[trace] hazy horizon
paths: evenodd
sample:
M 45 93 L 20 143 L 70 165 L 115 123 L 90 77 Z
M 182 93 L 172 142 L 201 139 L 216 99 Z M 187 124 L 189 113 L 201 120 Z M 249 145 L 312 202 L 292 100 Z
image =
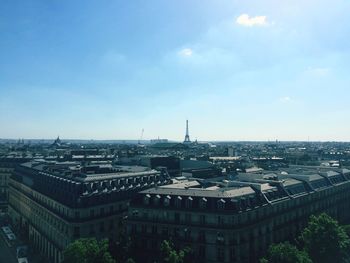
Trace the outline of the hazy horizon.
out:
M 145 143 L 145 142 L 149 143 L 153 140 L 158 139 L 158 138 L 146 139 L 138 140 L 140 139 L 96 139 L 66 138 L 61 138 L 60 136 L 60 140 L 64 143 L 65 142 L 71 143 L 69 142 L 98 142 L 107 143 L 111 142 L 115 143 L 119 142 L 126 143 L 130 142 L 135 143 Z M 198 143 L 211 143 L 209 142 L 216 143 L 276 143 L 276 140 L 198 140 Z M 20 140 L 24 140 L 25 144 L 29 141 L 33 141 L 38 142 L 43 141 L 46 143 L 50 143 L 55 141 L 57 137 L 55 138 L 0 138 L 0 141 L 10 141 L 17 142 Z M 301 140 L 277 140 L 278 143 L 350 143 L 350 141 L 337 141 L 325 140 L 321 141 Z M 161 140 L 163 139 L 167 139 L 169 143 L 182 143 L 184 140 L 176 140 L 164 138 L 159 138 Z M 196 140 L 190 140 L 193 142 Z
M 189 120 L 191 140 L 206 141 L 320 141 L 350 141 L 350 125 L 346 124 L 350 115 L 348 104 L 350 80 L 349 69 L 350 48 L 348 44 L 350 33 L 349 1 L 341 0 L 280 1 L 274 0 L 241 2 L 233 0 L 213 1 L 158 1 L 81 1 L 7 0 L 1 2 L 0 17 L 0 74 L 0 138 L 56 138 L 58 134 L 62 138 L 109 140 L 120 138 L 138 140 L 144 128 L 144 139 L 166 138 L 170 140 L 183 141 L 185 134 L 185 121 Z

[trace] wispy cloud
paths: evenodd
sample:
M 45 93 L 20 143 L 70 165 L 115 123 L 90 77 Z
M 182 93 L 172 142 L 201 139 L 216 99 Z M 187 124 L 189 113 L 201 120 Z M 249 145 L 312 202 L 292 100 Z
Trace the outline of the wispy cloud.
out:
M 331 68 L 327 67 L 310 67 L 306 69 L 306 73 L 319 76 L 323 76 L 327 75 L 331 72 Z
M 279 98 L 279 101 L 282 103 L 288 103 L 292 101 L 291 97 L 287 96 L 286 96 Z
M 188 57 L 192 56 L 193 52 L 191 48 L 185 48 L 181 50 L 178 52 L 178 54 L 179 56 L 184 57 Z
M 247 27 L 258 26 L 266 26 L 270 24 L 267 21 L 267 17 L 265 16 L 259 16 L 251 17 L 247 14 L 242 14 L 236 19 L 236 23 L 243 26 L 249 26 Z

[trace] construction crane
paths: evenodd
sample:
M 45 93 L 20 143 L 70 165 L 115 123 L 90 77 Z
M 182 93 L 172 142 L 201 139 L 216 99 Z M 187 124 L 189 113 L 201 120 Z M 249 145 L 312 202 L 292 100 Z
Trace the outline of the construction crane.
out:
M 141 143 L 142 138 L 143 140 L 144 129 L 142 128 L 140 139 L 138 141 L 139 146 Z

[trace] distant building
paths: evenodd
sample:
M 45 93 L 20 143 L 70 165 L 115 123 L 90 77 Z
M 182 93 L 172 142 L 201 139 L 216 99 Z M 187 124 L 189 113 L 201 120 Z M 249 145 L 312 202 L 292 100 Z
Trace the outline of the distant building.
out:
M 165 167 L 167 170 L 170 176 L 174 177 L 180 175 L 180 159 L 177 157 L 172 156 L 154 155 L 135 155 L 137 156 L 129 157 L 123 157 L 116 159 L 116 163 L 128 165 L 136 165 L 145 166 L 154 169 L 156 169 L 160 167 Z
M 181 160 L 180 163 L 181 172 L 183 176 L 196 178 L 200 178 L 204 179 L 217 177 L 222 175 L 222 173 L 221 169 L 213 165 L 213 163 L 207 161 L 189 160 Z
M 60 140 L 59 135 L 52 144 L 51 146 L 54 147 L 61 147 L 62 143 L 61 138 Z
M 150 142 L 151 144 L 160 143 L 168 143 L 168 139 L 163 139 L 157 138 L 159 139 L 151 139 Z
M 236 156 L 235 151 L 233 147 L 228 147 L 228 155 L 229 157 L 233 157 Z
M 16 167 L 9 184 L 9 214 L 15 227 L 21 229 L 36 249 L 47 257 L 50 262 L 59 263 L 62 259 L 62 252 L 69 243 L 80 237 L 112 238 L 116 237 L 123 218 L 127 212 L 130 199 L 138 192 L 153 186 L 166 184 L 170 180 L 166 170 L 159 171 L 143 167 L 121 166 L 113 167 L 109 164 L 98 164 L 83 166 L 78 162 L 37 162 L 33 161 Z

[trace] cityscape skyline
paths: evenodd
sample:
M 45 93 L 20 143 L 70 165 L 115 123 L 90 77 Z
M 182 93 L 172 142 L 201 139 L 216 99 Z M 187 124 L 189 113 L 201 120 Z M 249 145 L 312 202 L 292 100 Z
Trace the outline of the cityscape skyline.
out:
M 156 263 L 174 262 L 189 263 L 259 263 L 290 262 L 317 263 L 350 262 L 350 128 L 349 122 L 350 74 L 350 15 L 350 1 L 346 0 L 253 0 L 249 1 L 229 0 L 147 0 L 122 1 L 118 0 L 2 0 L 0 7 L 0 262 L 13 263 Z
M 0 11 L 0 29 L 2 36 L 0 44 L 0 119 L 1 123 L 0 138 L 54 139 L 59 135 L 63 138 L 95 140 L 128 139 L 139 140 L 142 128 L 146 139 L 153 139 L 159 137 L 183 142 L 185 120 L 190 119 L 191 140 L 208 141 L 350 141 L 350 125 L 346 125 L 350 111 L 347 105 L 350 94 L 349 60 L 350 50 L 347 44 L 350 33 L 348 11 L 350 3 L 344 0 L 328 1 L 288 1 L 281 3 L 275 0 L 242 2 L 236 1 L 166 1 L 129 2 L 113 1 L 74 1 L 50 2 L 29 0 L 24 3 L 20 1 L 3 1 Z

